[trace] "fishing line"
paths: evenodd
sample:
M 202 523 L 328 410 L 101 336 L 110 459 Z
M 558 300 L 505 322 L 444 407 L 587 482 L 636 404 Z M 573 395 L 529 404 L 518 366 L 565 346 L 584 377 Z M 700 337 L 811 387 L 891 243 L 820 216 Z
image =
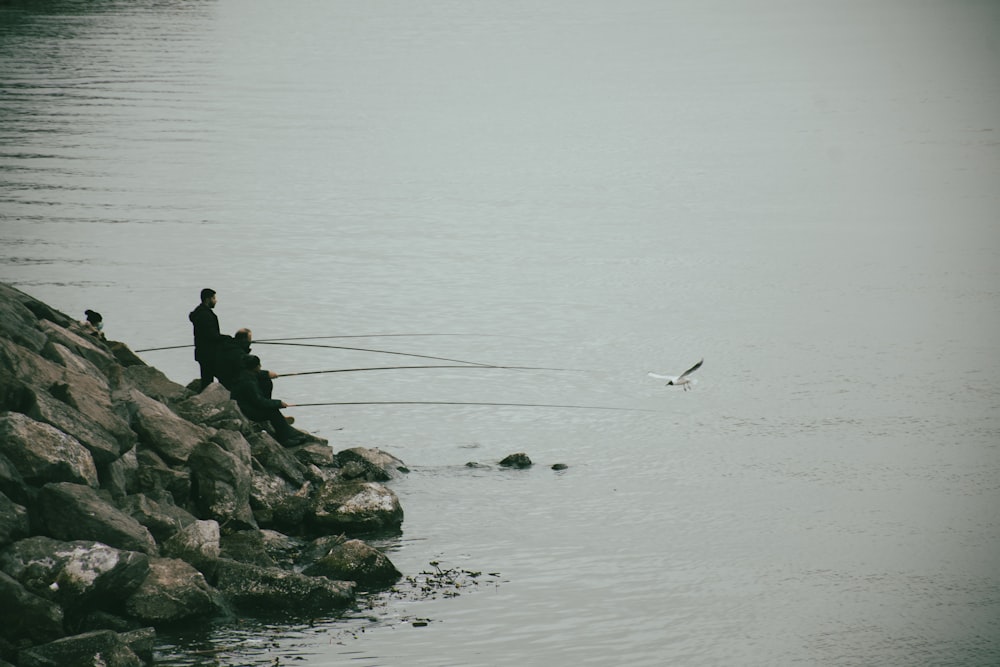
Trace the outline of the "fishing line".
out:
M 368 352 L 394 355 L 443 361 L 485 367 L 495 367 L 495 365 L 458 359 L 434 356 L 366 348 L 307 343 L 275 342 L 253 341 L 253 343 L 258 343 L 268 345 L 276 345 L 310 347 Z
M 416 369 L 462 369 L 469 370 L 490 369 L 513 370 L 537 370 L 579 372 L 588 372 L 580 369 L 569 369 L 542 367 L 510 366 L 481 366 L 459 365 L 422 365 L 418 366 L 392 366 L 357 368 L 334 369 L 283 373 L 275 377 L 283 377 L 335 373 L 358 372 L 389 370 Z
M 364 402 L 324 402 L 287 404 L 288 408 L 297 407 L 330 406 L 393 405 L 432 405 L 455 406 L 491 406 L 514 407 L 535 407 L 565 409 L 578 409 L 624 411 L 655 412 L 659 411 L 649 409 L 620 407 L 554 404 L 519 403 L 475 402 L 427 401 L 366 401 Z

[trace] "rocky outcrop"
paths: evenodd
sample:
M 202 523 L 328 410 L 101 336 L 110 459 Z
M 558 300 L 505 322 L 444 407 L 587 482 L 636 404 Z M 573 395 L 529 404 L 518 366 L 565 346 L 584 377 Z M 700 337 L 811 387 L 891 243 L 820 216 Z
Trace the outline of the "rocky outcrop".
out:
M 356 591 L 390 587 L 402 576 L 385 555 L 360 539 L 399 532 L 404 514 L 395 493 L 384 485 L 407 471 L 402 462 L 383 451 L 355 448 L 334 452 L 327 441 L 314 437 L 294 448 L 281 447 L 267 426 L 248 421 L 219 384 L 197 394 L 147 365 L 124 345 L 92 336 L 69 317 L 7 285 L 0 285 L 0 663 L 20 666 L 87 664 L 131 666 L 151 663 L 156 626 L 194 620 L 224 623 L 240 615 L 284 611 L 313 616 L 350 606 Z

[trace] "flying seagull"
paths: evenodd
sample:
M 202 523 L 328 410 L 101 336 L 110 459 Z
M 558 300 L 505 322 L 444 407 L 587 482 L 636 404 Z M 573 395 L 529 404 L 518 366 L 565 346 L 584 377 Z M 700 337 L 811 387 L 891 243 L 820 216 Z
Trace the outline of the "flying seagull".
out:
M 701 367 L 703 363 L 703 359 L 678 376 L 672 376 L 659 374 L 651 372 L 647 373 L 650 377 L 667 380 L 666 386 L 682 386 L 686 392 L 695 382 L 694 378 L 687 377 L 692 373 Z

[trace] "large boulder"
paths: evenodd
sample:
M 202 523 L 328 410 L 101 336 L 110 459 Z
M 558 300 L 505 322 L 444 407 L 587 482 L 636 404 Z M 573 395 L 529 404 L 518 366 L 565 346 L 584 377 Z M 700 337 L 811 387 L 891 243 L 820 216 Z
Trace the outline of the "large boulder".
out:
M 48 535 L 63 540 L 94 540 L 120 549 L 138 551 L 153 555 L 157 554 L 157 547 L 149 530 L 131 517 L 100 497 L 93 489 L 82 485 L 67 483 L 50 483 L 43 487 L 38 499 L 38 519 Z
M 157 493 L 168 493 L 177 505 L 186 506 L 191 496 L 191 475 L 189 470 L 185 468 L 175 469 L 168 465 L 155 451 L 141 445 L 136 450 L 138 467 L 137 476 L 138 489 L 148 494 Z
M 38 317 L 26 304 L 36 300 L 6 284 L 0 283 L 0 338 L 7 338 L 38 354 L 44 347 L 47 341 L 45 335 L 36 329 Z
M 155 450 L 171 463 L 185 463 L 193 450 L 200 443 L 208 440 L 210 434 L 207 429 L 196 425 L 180 417 L 163 404 L 135 390 L 129 392 L 130 409 L 133 413 L 132 423 L 142 442 Z
M 7 412 L 0 414 L 0 450 L 13 464 L 26 482 L 37 485 L 52 481 L 67 481 L 97 487 L 99 482 L 96 467 L 89 451 L 75 438 L 47 424 L 40 422 L 20 413 Z
M 148 529 L 158 543 L 165 542 L 179 531 L 197 521 L 196 517 L 186 510 L 176 505 L 169 494 L 162 492 L 154 496 L 141 493 L 127 496 L 119 502 L 119 507 L 137 521 Z
M 370 448 L 356 447 L 337 452 L 335 459 L 337 464 L 341 469 L 341 476 L 346 479 L 354 479 L 359 478 L 368 481 L 383 482 L 398 478 L 409 470 L 401 460 L 394 456 L 377 448 Z
M 391 586 L 402 576 L 389 559 L 381 552 L 360 540 L 353 539 L 348 541 L 338 540 L 325 549 L 326 553 L 303 569 L 303 574 L 314 576 L 323 576 L 331 579 L 354 581 L 359 588 L 371 590 Z
M 178 559 L 152 558 L 150 562 L 150 574 L 143 583 L 125 602 L 126 611 L 132 616 L 152 625 L 166 624 L 196 618 L 213 616 L 221 611 L 221 601 L 215 591 L 210 587 L 202 574 L 190 564 Z
M 239 431 L 246 433 L 252 432 L 251 422 L 246 418 L 232 399 L 228 390 L 220 384 L 214 383 L 202 391 L 175 403 L 174 409 L 178 415 L 194 423 L 216 428 Z
M 125 449 L 130 449 L 133 443 L 131 438 L 127 438 L 124 444 L 106 430 L 102 426 L 80 411 L 53 397 L 42 389 L 31 390 L 31 402 L 23 412 L 37 421 L 45 423 L 77 439 L 90 453 L 95 464 L 99 466 L 112 463 L 120 457 Z
M 95 541 L 80 541 L 64 542 L 41 536 L 20 540 L 0 554 L 0 569 L 18 581 L 34 594 L 60 604 L 64 609 L 76 611 L 91 606 L 112 609 L 140 585 L 150 571 L 147 555 L 134 551 L 123 551 Z
M 274 567 L 264 567 L 222 559 L 217 564 L 215 574 L 215 586 L 232 604 L 244 610 L 263 612 L 282 610 L 305 614 L 319 613 L 342 608 L 350 604 L 354 598 L 354 586 L 351 582 L 330 580 L 324 577 L 310 577 L 296 572 Z
M 403 521 L 403 511 L 397 496 L 392 490 L 377 482 L 349 482 L 345 483 L 330 481 L 320 486 L 313 501 L 310 519 L 314 529 L 321 534 L 346 533 L 354 535 L 398 531 Z
M 64 614 L 60 606 L 30 592 L 19 582 L 6 573 L 0 572 L 0 614 L 0 637 L 14 643 L 26 638 L 33 643 L 46 642 L 64 635 Z
M 130 365 L 123 368 L 123 377 L 126 384 L 137 389 L 144 395 L 164 403 L 173 403 L 184 400 L 191 394 L 185 387 L 170 380 L 160 371 L 153 367 L 145 365 Z
M 241 530 L 258 527 L 250 505 L 251 471 L 249 464 L 213 442 L 204 442 L 196 445 L 189 458 L 195 499 L 202 516 L 215 519 L 229 530 Z
M 97 630 L 56 640 L 49 643 L 22 650 L 18 657 L 19 667 L 143 667 L 143 661 L 136 655 L 123 637 L 110 630 Z
M 306 466 L 288 449 L 282 446 L 267 432 L 262 431 L 250 435 L 247 439 L 250 445 L 252 455 L 266 470 L 277 474 L 298 487 L 303 484 L 307 476 Z
M 72 356 L 85 359 L 105 372 L 111 367 L 117 364 L 114 356 L 103 342 L 89 335 L 78 333 L 49 320 L 40 320 L 39 325 L 40 330 L 46 334 L 50 342 L 62 347 Z M 60 356 L 65 358 L 65 354 Z
M 162 549 L 165 556 L 181 559 L 193 565 L 200 570 L 205 571 L 220 557 L 220 526 L 215 520 L 199 520 L 183 528 L 162 544 Z

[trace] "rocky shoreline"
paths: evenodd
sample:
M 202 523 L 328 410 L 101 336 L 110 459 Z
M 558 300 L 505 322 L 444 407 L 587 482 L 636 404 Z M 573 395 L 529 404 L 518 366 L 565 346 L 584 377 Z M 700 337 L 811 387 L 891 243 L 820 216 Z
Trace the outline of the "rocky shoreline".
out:
M 314 616 L 351 606 L 357 592 L 390 588 L 401 576 L 388 558 L 364 540 L 399 533 L 404 515 L 396 494 L 384 484 L 406 472 L 403 462 L 377 449 L 354 448 L 335 453 L 326 440 L 316 438 L 292 448 L 282 447 L 265 426 L 248 421 L 218 383 L 199 393 L 175 383 L 134 355 L 125 344 L 98 338 L 73 319 L 9 285 L 0 285 L 0 667 L 142 666 L 152 663 L 157 628 L 285 611 Z

